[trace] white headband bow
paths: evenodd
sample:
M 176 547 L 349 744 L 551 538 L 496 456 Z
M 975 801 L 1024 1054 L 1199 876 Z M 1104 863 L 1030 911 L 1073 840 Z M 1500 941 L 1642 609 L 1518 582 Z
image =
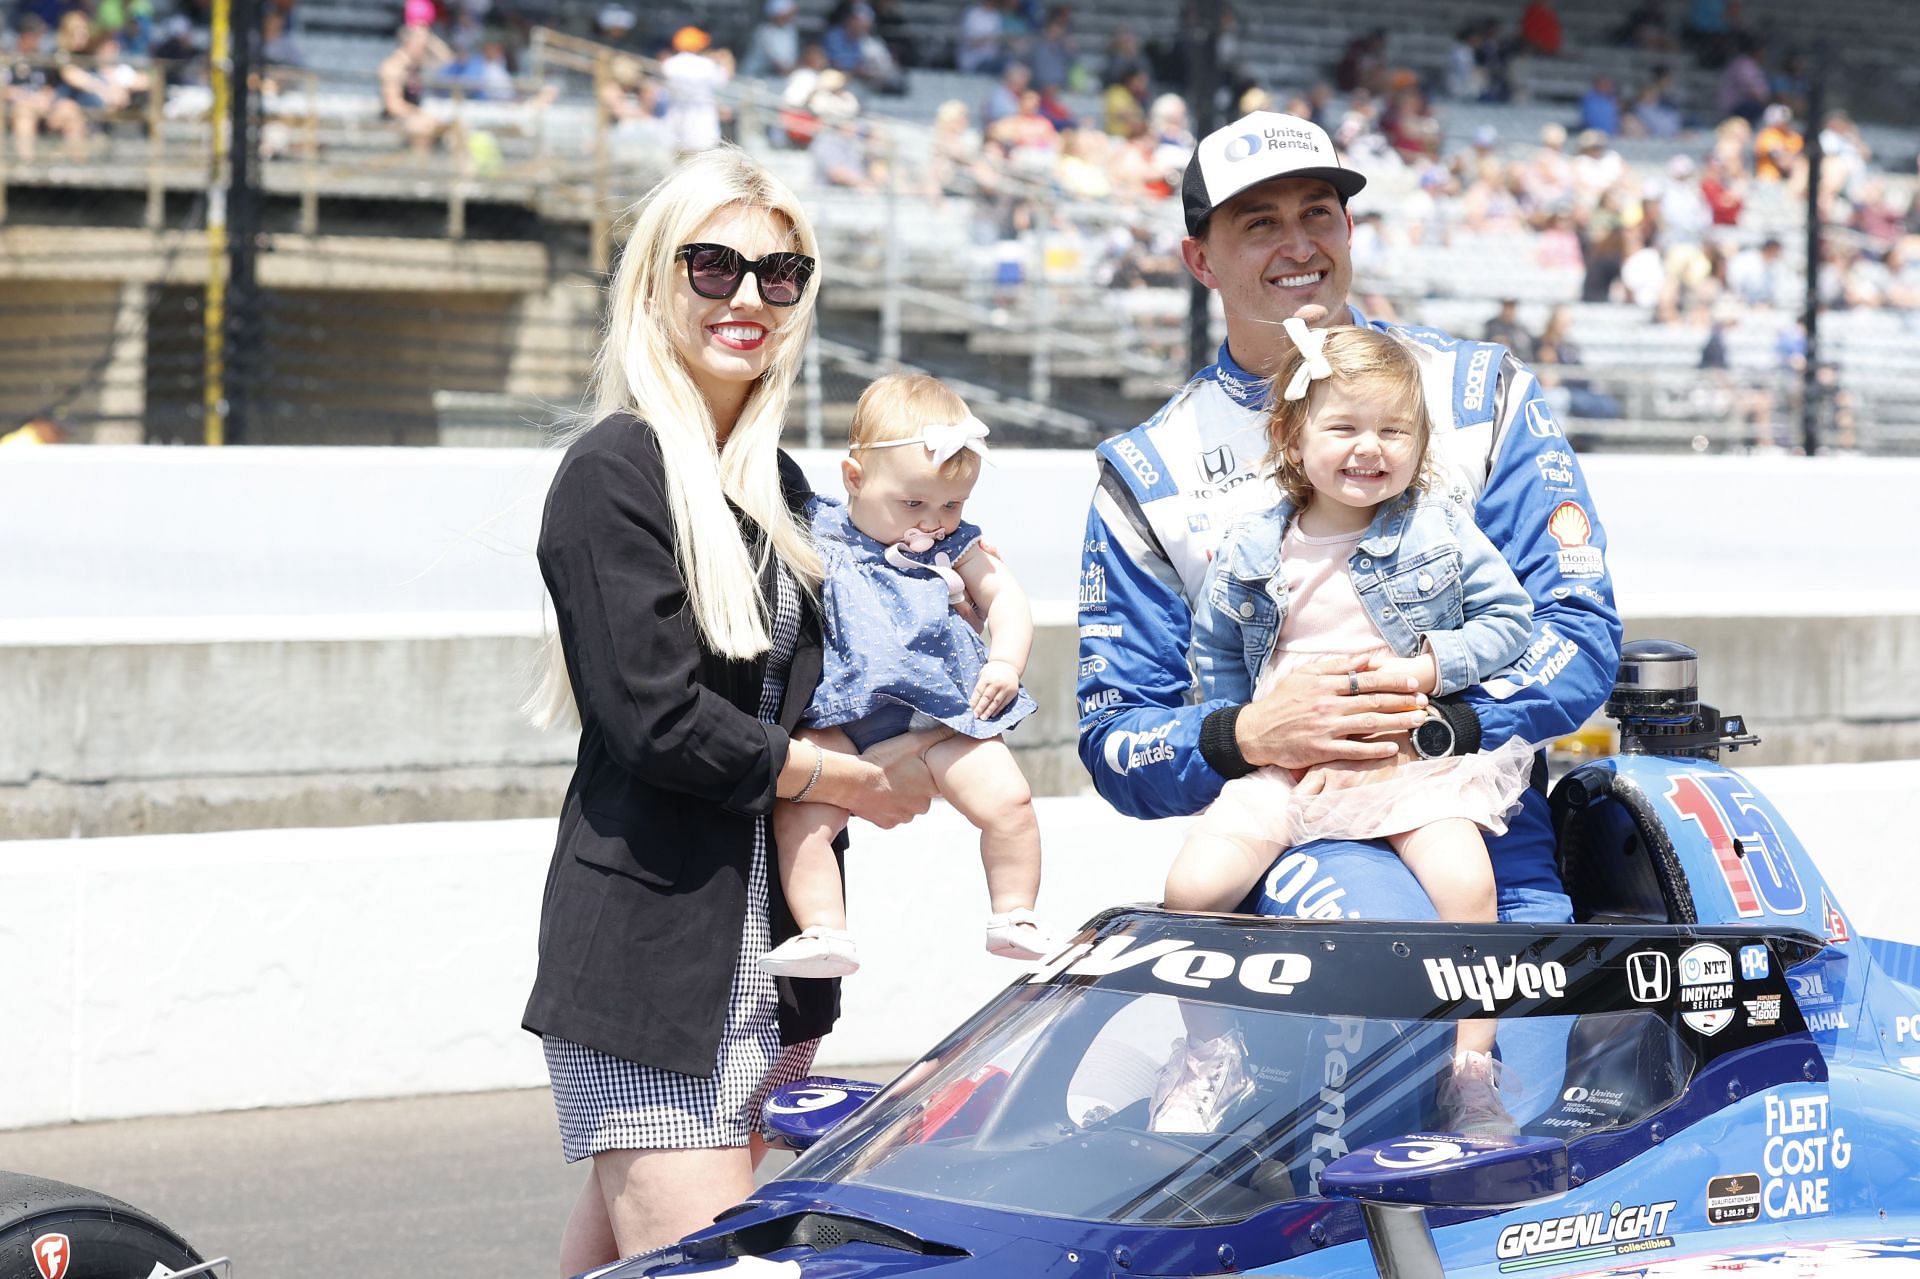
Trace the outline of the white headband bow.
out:
M 1285 400 L 1290 402 L 1302 400 L 1308 392 L 1312 381 L 1331 377 L 1333 372 L 1323 353 L 1327 329 L 1311 329 L 1298 317 L 1288 317 L 1281 323 L 1303 360 L 1283 394 Z
M 923 443 L 932 456 L 933 465 L 942 465 L 963 449 L 972 450 L 983 462 L 989 459 L 985 441 L 990 429 L 976 417 L 970 415 L 958 423 L 932 424 L 925 427 L 919 435 L 903 439 L 866 444 L 862 448 L 889 448 Z

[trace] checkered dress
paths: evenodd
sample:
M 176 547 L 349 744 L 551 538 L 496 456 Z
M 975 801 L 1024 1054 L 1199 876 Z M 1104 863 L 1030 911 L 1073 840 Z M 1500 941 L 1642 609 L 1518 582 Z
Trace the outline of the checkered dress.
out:
M 818 1040 L 783 1048 L 779 1041 L 775 979 L 759 969 L 757 961 L 771 946 L 768 912 L 770 825 L 764 818 L 756 824 L 747 891 L 747 914 L 715 1066 L 710 1077 L 688 1076 L 628 1061 L 552 1035 L 542 1037 L 565 1156 L 569 1163 L 610 1149 L 678 1149 L 741 1146 L 755 1133 L 767 1093 L 808 1073 Z M 777 716 L 793 654 L 800 610 L 798 591 L 784 567 L 778 573 L 772 642 L 758 709 L 760 721 L 771 723 Z

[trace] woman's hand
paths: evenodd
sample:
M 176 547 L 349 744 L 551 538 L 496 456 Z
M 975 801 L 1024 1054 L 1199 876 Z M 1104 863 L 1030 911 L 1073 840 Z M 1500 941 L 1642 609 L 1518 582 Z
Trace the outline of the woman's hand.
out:
M 998 714 L 1012 702 L 1019 689 L 1019 673 L 1012 663 L 1005 660 L 990 658 L 984 665 L 976 682 L 971 701 L 971 710 L 978 718 L 987 719 Z
M 926 812 L 932 798 L 939 793 L 923 755 L 929 747 L 953 735 L 949 728 L 910 732 L 872 745 L 859 757 L 877 770 L 870 784 L 862 789 L 859 801 L 848 805 L 850 812 L 884 829 L 900 825 Z

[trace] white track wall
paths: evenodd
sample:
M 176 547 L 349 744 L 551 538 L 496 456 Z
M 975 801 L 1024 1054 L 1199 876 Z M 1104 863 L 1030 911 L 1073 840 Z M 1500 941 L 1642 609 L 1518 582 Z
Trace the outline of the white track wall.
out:
M 0 1129 L 115 1117 L 542 1085 L 546 1080 L 536 1039 L 517 1028 L 533 965 L 538 904 L 552 837 L 550 821 L 510 821 L 0 844 L 0 1023 L 12 1028 L 0 1098 Z M 898 1062 L 916 1057 L 1022 970 L 979 949 L 986 901 L 969 828 L 945 806 L 899 831 L 857 828 L 849 875 L 851 916 L 866 945 L 867 968 L 846 983 L 843 1020 L 821 1050 L 820 1065 Z M 1885 874 L 1886 858 L 1920 822 L 1920 762 L 1753 770 L 1750 777 L 1775 801 L 1820 863 L 1857 931 L 1920 944 L 1920 882 Z M 1041 912 L 1051 921 L 1074 926 L 1108 904 L 1154 899 L 1183 822 L 1130 822 L 1091 798 L 1040 801 L 1048 857 Z

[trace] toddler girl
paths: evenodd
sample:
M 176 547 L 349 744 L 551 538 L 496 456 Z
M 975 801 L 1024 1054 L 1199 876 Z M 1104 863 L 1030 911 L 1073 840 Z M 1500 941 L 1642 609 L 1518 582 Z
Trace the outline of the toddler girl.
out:
M 1017 959 L 1038 959 L 1052 948 L 1031 913 L 1039 885 L 1040 848 L 1029 788 L 1002 734 L 1037 708 L 1019 684 L 1033 640 L 1026 596 L 1002 562 L 980 544 L 980 529 L 960 518 L 986 458 L 987 429 L 949 388 L 925 375 L 890 375 L 870 384 L 856 405 L 843 472 L 847 504 L 815 497 L 808 511 L 822 561 L 823 671 L 804 720 L 814 745 L 853 753 L 911 729 L 949 726 L 955 733 L 926 750 L 925 759 L 940 793 L 978 829 L 991 906 L 984 942 L 990 953 Z M 858 968 L 857 946 L 846 931 L 841 878 L 832 843 L 849 818 L 845 810 L 805 800 L 805 792 L 777 806 L 773 820 L 783 890 L 801 933 L 766 954 L 760 967 L 778 976 L 825 977 L 849 974 Z M 984 622 L 988 643 L 974 628 Z
M 1442 494 L 1427 464 L 1429 421 L 1415 358 L 1390 335 L 1362 327 L 1315 330 L 1288 318 L 1296 351 L 1277 384 L 1286 387 L 1270 418 L 1268 463 L 1284 496 L 1278 506 L 1243 517 L 1227 534 L 1209 573 L 1206 600 L 1195 619 L 1195 661 L 1206 697 L 1210 671 L 1243 662 L 1258 696 L 1291 671 L 1328 654 L 1372 654 L 1371 668 L 1412 676 L 1417 691 L 1439 697 L 1480 682 L 1520 657 L 1531 630 L 1531 602 L 1508 565 L 1463 508 Z M 1484 753 L 1419 760 L 1328 764 L 1297 774 L 1270 766 L 1228 783 L 1183 845 L 1168 876 L 1166 906 L 1186 910 L 1233 910 L 1286 848 L 1315 838 L 1386 838 L 1419 881 L 1444 921 L 1489 922 L 1496 918 L 1495 885 L 1481 830 L 1501 833 L 1531 774 L 1533 750 L 1516 739 Z M 1514 1130 L 1498 1096 L 1491 1021 L 1461 1022 L 1449 1105 L 1455 1118 L 1481 1132 Z M 1168 1109 L 1193 1110 L 1191 1099 L 1174 1097 Z

